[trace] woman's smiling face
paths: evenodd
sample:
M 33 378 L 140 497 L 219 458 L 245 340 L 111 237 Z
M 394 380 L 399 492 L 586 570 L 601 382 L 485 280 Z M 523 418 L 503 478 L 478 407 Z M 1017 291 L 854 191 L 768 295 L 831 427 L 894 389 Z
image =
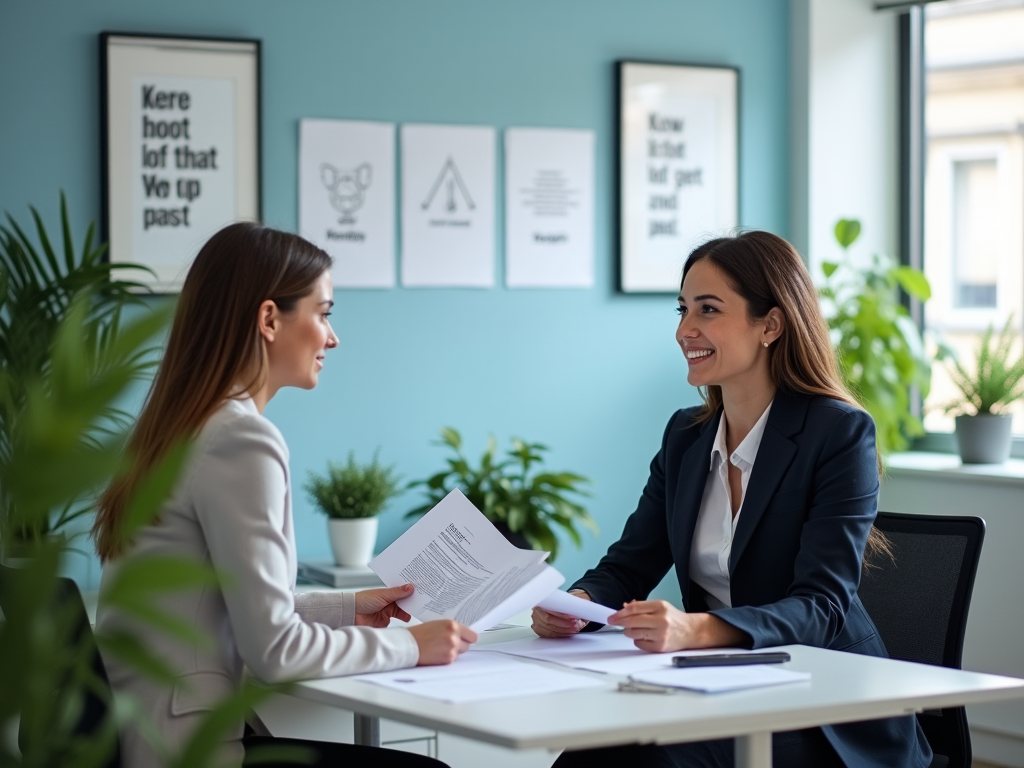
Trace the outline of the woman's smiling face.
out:
M 767 370 L 767 351 L 763 341 L 774 341 L 775 335 L 766 336 L 765 322 L 749 318 L 747 301 L 733 289 L 724 275 L 709 259 L 703 258 L 692 265 L 685 277 L 678 300 L 680 317 L 675 336 L 686 358 L 688 366 L 687 381 L 694 386 L 718 385 L 725 387 L 734 382 L 742 382 L 762 367 Z

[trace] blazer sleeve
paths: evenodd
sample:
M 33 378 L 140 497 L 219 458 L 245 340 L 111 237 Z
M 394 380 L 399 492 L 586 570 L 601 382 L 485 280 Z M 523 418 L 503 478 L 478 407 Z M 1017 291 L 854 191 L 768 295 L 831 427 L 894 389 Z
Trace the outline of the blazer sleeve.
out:
M 611 547 L 595 568 L 588 571 L 569 589 L 582 589 L 596 602 L 611 608 L 620 608 L 628 600 L 645 598 L 657 586 L 673 564 L 669 532 L 667 528 L 665 474 L 668 436 L 685 413 L 680 409 L 670 420 L 664 434 L 661 448 L 651 462 L 649 477 L 635 511 L 627 519 L 621 537 Z M 595 630 L 599 625 L 591 625 Z
M 852 409 L 836 420 L 825 440 L 815 467 L 810 505 L 802 530 L 791 584 L 784 599 L 761 606 L 744 606 L 711 611 L 715 615 L 750 634 L 754 648 L 796 643 L 828 648 L 844 628 L 846 617 L 859 584 L 866 542 L 876 516 L 879 485 L 874 423 L 868 413 Z M 760 525 L 771 524 L 767 516 Z
M 239 415 L 220 427 L 210 438 L 190 479 L 189 491 L 213 564 L 225 581 L 222 590 L 236 646 L 242 660 L 256 676 L 268 682 L 325 677 L 414 666 L 418 659 L 418 646 L 409 630 L 343 626 L 346 597 L 338 604 L 331 599 L 304 598 L 307 621 L 297 611 L 289 567 L 289 553 L 295 547 L 285 520 L 289 496 L 286 447 L 275 427 L 258 415 Z

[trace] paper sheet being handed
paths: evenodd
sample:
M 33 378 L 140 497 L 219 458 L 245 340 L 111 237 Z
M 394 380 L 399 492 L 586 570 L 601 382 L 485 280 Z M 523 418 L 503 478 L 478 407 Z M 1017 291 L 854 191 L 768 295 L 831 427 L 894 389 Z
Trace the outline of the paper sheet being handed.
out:
M 368 565 L 389 588 L 411 582 L 417 587 L 413 595 L 398 602 L 402 608 L 421 621 L 450 618 L 480 632 L 540 603 L 553 594 L 565 580 L 563 575 L 544 562 L 549 553 L 516 548 L 485 518 L 459 490 L 455 489 Z M 595 604 L 576 598 L 589 611 L 599 607 Z M 564 608 L 548 608 L 560 612 L 575 612 Z M 565 599 L 574 597 L 561 593 Z

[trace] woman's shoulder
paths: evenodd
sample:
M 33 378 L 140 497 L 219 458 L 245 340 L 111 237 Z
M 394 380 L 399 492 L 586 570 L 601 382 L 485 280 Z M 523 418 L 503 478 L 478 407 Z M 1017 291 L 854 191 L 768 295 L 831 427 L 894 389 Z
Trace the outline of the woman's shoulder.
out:
M 227 399 L 207 420 L 197 436 L 197 444 L 201 452 L 218 449 L 227 445 L 240 448 L 247 444 L 264 446 L 287 457 L 287 445 L 279 429 L 268 419 L 260 413 L 251 399 Z

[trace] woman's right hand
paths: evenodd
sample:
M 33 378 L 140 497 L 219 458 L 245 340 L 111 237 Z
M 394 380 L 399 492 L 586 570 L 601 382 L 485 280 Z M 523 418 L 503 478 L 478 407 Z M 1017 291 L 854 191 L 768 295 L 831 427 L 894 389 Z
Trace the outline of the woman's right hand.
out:
M 443 619 L 430 621 L 407 628 L 418 644 L 419 656 L 416 666 L 437 665 L 445 665 L 454 662 L 456 658 L 478 640 L 478 634 L 466 626 L 452 620 Z
M 578 633 L 590 622 L 578 618 L 559 613 L 551 612 L 539 607 L 534 607 L 532 615 L 532 629 L 539 637 L 550 638 L 569 636 Z M 568 593 L 592 602 L 591 596 L 582 590 L 570 590 Z

